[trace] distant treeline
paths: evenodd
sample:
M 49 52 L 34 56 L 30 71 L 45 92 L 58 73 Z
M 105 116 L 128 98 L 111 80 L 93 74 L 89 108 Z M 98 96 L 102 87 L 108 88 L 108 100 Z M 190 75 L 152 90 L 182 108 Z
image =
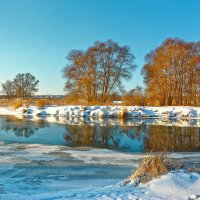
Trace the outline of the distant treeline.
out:
M 29 96 L 29 98 L 36 99 L 61 99 L 65 98 L 65 95 L 32 95 L 34 96 Z M 7 95 L 0 95 L 0 99 L 7 99 Z M 19 98 L 17 96 L 13 96 L 13 98 Z

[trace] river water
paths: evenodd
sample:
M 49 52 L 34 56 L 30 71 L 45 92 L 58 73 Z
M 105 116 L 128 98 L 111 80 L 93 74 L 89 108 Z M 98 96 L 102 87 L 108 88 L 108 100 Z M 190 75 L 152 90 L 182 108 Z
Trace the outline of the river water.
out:
M 78 189 L 88 187 L 99 187 L 117 183 L 127 177 L 136 166 L 140 160 L 146 156 L 148 152 L 166 151 L 172 153 L 173 157 L 180 160 L 187 166 L 191 166 L 196 165 L 198 172 L 200 167 L 200 133 L 199 120 L 174 120 L 164 121 L 160 119 L 138 119 L 126 121 L 113 119 L 74 119 L 50 117 L 42 118 L 28 118 L 20 116 L 0 116 L 0 199 L 26 199 L 26 194 L 28 199 L 33 199 L 34 195 L 42 195 L 51 191 L 53 194 L 64 191 Z M 56 197 L 47 199 L 56 199 Z
M 22 143 L 41 144 L 60 145 L 74 147 L 88 147 L 109 149 L 126 152 L 144 152 L 157 151 L 186 152 L 195 152 L 200 151 L 200 129 L 198 120 L 194 120 L 186 121 L 188 120 L 170 121 L 159 121 L 158 119 L 146 120 L 137 120 L 127 121 L 110 119 L 104 120 L 98 120 L 70 119 L 65 121 L 65 123 L 60 123 L 59 119 L 52 122 L 48 120 L 48 118 L 33 120 L 34 119 L 24 117 L 20 118 L 13 116 L 0 116 L 0 140 L 9 143 Z

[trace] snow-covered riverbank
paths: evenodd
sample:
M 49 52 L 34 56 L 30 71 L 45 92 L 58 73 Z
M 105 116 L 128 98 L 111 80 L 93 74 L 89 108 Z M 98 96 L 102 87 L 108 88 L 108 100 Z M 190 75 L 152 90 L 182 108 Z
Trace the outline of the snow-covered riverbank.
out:
M 147 156 L 146 154 L 131 154 L 103 149 L 77 149 L 56 145 L 22 144 L 15 143 L 9 144 L 0 141 L 0 150 L 1 154 L 0 165 L 0 199 L 4 200 L 27 199 L 37 200 L 40 199 L 58 199 L 62 200 L 66 199 L 83 200 L 81 199 L 102 200 L 114 200 L 118 199 L 123 200 L 132 199 L 130 200 L 147 199 L 159 199 L 167 200 L 171 199 L 182 200 L 186 199 L 200 195 L 200 175 L 195 173 L 189 174 L 183 171 L 170 173 L 152 181 L 146 185 L 140 185 L 134 188 L 132 185 L 122 186 L 123 179 L 130 175 L 132 169 L 136 167 L 139 160 Z M 186 159 L 199 157 L 199 153 L 174 153 L 169 157 Z
M 49 116 L 47 115 L 56 116 L 76 117 L 93 118 L 120 118 L 124 117 L 129 118 L 147 118 L 180 119 L 189 119 L 200 118 L 200 107 L 196 107 L 176 106 L 172 107 L 168 106 L 164 107 L 151 107 L 129 106 L 46 106 L 42 108 L 38 108 L 34 106 L 29 106 L 28 108 L 22 107 L 15 110 L 7 107 L 0 107 L 0 115 L 20 115 L 43 116 Z

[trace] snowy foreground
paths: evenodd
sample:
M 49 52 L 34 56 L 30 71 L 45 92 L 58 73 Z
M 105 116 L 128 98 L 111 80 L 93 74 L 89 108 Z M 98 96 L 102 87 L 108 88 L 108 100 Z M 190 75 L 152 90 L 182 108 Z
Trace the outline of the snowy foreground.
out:
M 62 191 L 41 193 L 42 194 L 28 195 L 24 194 L 20 196 L 19 194 L 7 194 L 2 195 L 2 199 L 7 199 L 11 200 L 18 199 L 31 199 L 35 200 L 42 199 L 46 200 L 59 199 L 69 199 L 84 200 L 88 199 L 88 200 L 92 199 L 107 200 L 139 200 L 139 199 L 143 200 L 147 199 L 152 200 L 196 200 L 200 199 L 200 195 L 193 195 L 199 193 L 200 189 L 200 176 L 197 174 L 192 174 L 190 175 L 183 172 L 179 172 L 177 173 L 170 173 L 150 182 L 149 185 L 142 185 L 135 188 L 130 185 L 123 187 L 119 184 L 102 187 L 94 188 L 92 187 Z
M 29 106 L 28 108 L 22 107 L 16 110 L 6 107 L 0 107 L 0 115 L 19 115 L 24 114 L 22 115 L 41 116 L 46 116 L 50 115 L 55 116 L 75 117 L 94 118 L 112 118 L 123 117 L 124 113 L 126 113 L 126 117 L 131 118 L 162 118 L 167 119 L 165 118 L 180 119 L 189 119 L 200 118 L 200 107 L 196 107 L 176 106 L 172 107 L 168 106 L 164 107 L 150 107 L 128 106 L 46 106 L 42 108 L 38 108 L 34 106 Z
M 137 167 L 139 161 L 148 155 L 145 154 L 127 153 L 103 149 L 77 149 L 64 146 L 14 143 L 8 144 L 0 141 L 0 199 L 5 200 L 22 200 L 26 199 L 37 200 L 58 200 L 70 199 L 82 200 L 80 199 L 119 200 L 125 200 L 130 199 L 134 200 L 145 199 L 149 199 L 154 200 L 159 199 L 168 200 L 172 199 L 179 200 L 195 200 L 200 199 L 200 175 L 196 173 L 189 174 L 184 171 L 172 172 L 157 179 L 153 180 L 148 185 L 141 185 L 134 187 L 130 184 L 122 187 L 124 178 L 131 174 L 131 170 Z M 16 110 L 0 107 L 0 115 L 33 116 L 33 121 L 40 117 L 47 117 L 50 121 L 55 120 L 55 116 L 66 117 L 91 118 L 108 118 L 110 119 L 120 117 L 125 110 L 129 118 L 138 118 L 189 119 L 200 118 L 200 108 L 190 107 L 132 107 L 110 106 L 92 106 L 88 107 L 80 106 L 47 106 L 40 109 L 32 106 L 27 108 L 20 108 Z M 200 153 L 195 153 L 173 153 L 169 156 L 173 158 L 185 160 L 190 159 L 199 163 Z
M 0 150 L 1 154 L 0 165 L 0 199 L 11 200 L 21 199 L 42 200 L 55 200 L 74 199 L 78 200 L 85 199 L 113 200 L 142 199 L 161 199 L 168 200 L 173 199 L 178 200 L 197 199 L 200 194 L 200 175 L 195 173 L 189 174 L 183 171 L 175 172 L 170 173 L 152 181 L 146 185 L 141 185 L 134 187 L 130 184 L 126 186 L 122 186 L 123 182 L 123 178 L 130 174 L 130 170 L 138 161 L 146 156 L 146 154 L 131 154 L 102 149 L 75 149 L 68 147 L 52 145 L 24 144 L 20 144 L 14 143 L 10 145 L 0 141 Z M 199 153 L 175 153 L 170 156 L 175 158 L 200 157 Z

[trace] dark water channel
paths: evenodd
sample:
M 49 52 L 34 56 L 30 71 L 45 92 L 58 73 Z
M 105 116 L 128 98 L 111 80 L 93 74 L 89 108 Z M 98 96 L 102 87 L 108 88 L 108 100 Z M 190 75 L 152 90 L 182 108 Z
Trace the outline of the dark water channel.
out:
M 61 145 L 73 147 L 87 147 L 113 149 L 118 151 L 133 152 L 163 151 L 161 150 L 176 152 L 196 152 L 200 151 L 200 120 L 195 120 L 163 121 L 159 119 L 152 119 L 125 121 L 113 120 L 99 120 L 65 119 L 62 121 L 58 118 L 54 118 L 52 123 L 52 117 L 40 119 L 41 118 L 34 119 L 22 117 L 20 118 L 13 116 L 0 116 L 0 141 L 3 141 L 7 143 L 25 143 L 42 144 Z

